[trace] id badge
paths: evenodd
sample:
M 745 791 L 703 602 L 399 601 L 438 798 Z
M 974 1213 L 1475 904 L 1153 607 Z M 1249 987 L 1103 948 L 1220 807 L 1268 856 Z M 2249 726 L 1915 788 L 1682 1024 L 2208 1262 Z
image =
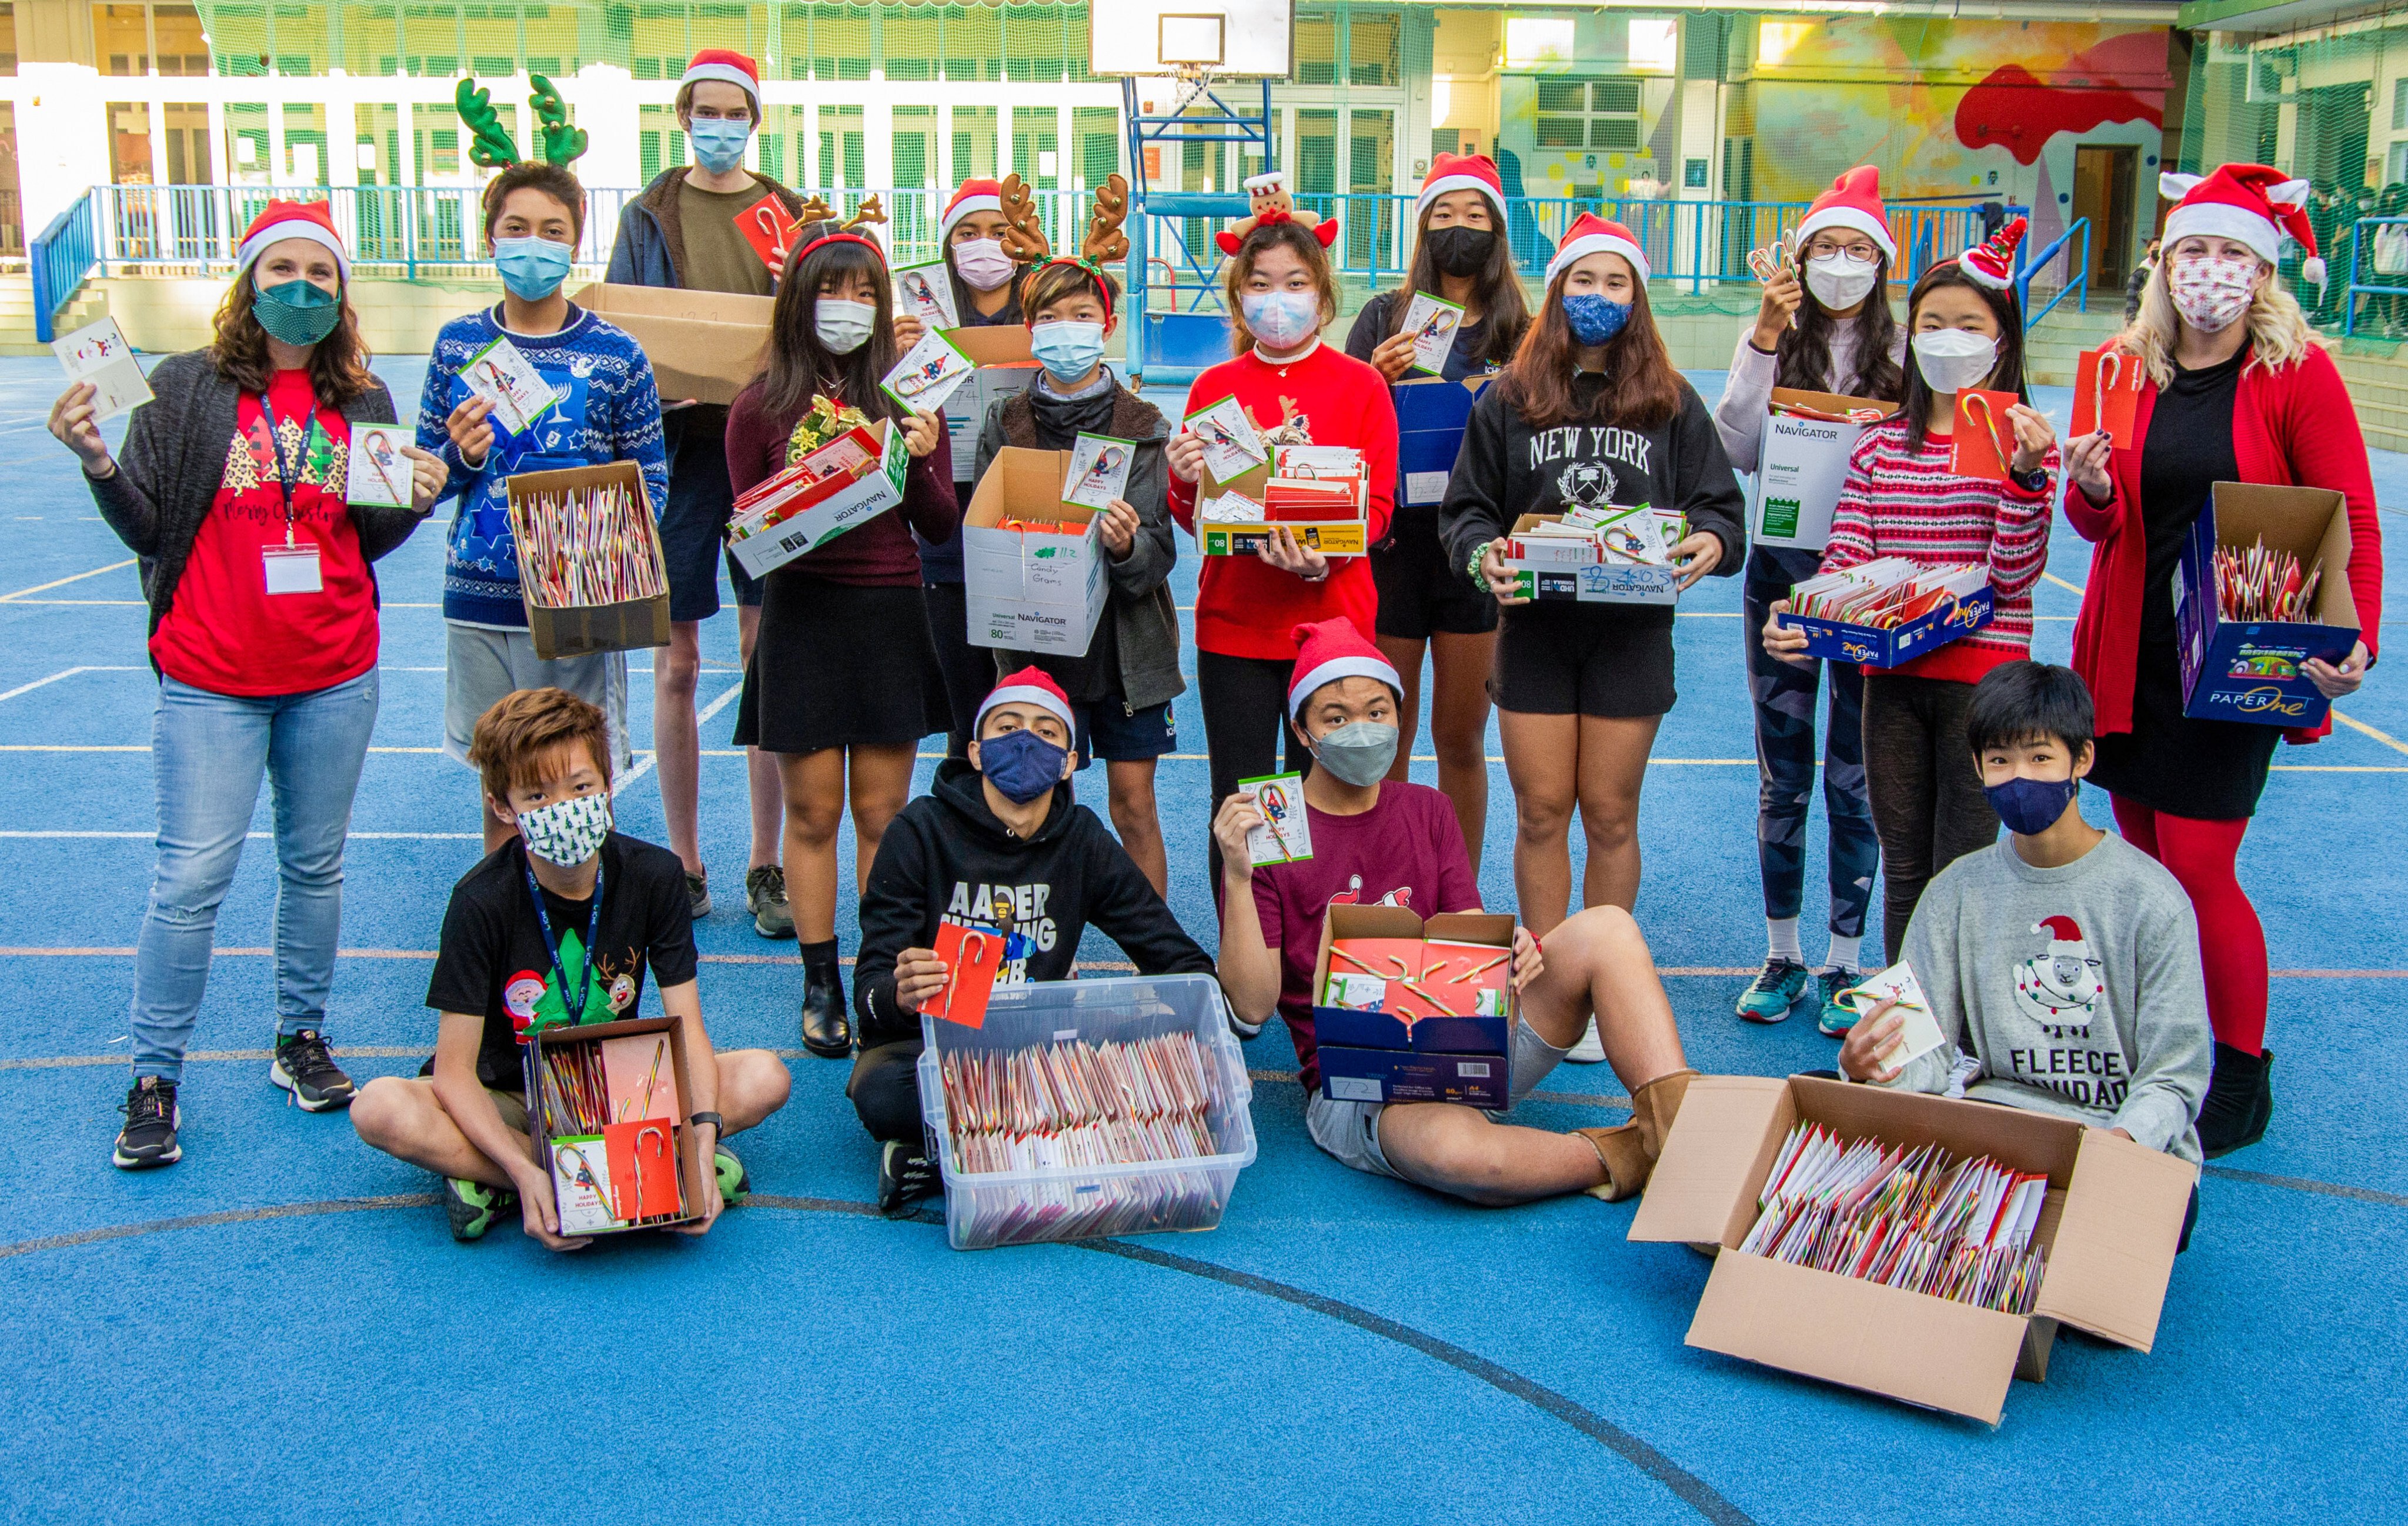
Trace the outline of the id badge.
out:
M 263 547 L 266 594 L 277 595 L 321 592 L 322 588 L 319 546 L 308 543 Z

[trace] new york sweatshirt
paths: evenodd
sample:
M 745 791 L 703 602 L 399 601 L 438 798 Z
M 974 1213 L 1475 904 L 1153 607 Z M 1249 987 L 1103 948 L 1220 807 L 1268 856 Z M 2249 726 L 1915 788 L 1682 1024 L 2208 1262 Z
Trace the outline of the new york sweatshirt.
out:
M 1030 839 L 1013 838 L 987 805 L 979 772 L 963 759 L 941 763 L 929 794 L 913 799 L 888 824 L 861 898 L 861 937 L 853 991 L 864 1047 L 920 1036 L 919 1017 L 896 1006 L 895 964 L 904 949 L 933 947 L 939 925 L 953 923 L 999 933 L 1007 941 L 997 986 L 1068 978 L 1086 926 L 1092 923 L 1120 945 L 1142 974 L 1212 972 L 1215 963 L 1182 929 L 1115 837 L 1065 785 L 1055 786 L 1050 813 Z

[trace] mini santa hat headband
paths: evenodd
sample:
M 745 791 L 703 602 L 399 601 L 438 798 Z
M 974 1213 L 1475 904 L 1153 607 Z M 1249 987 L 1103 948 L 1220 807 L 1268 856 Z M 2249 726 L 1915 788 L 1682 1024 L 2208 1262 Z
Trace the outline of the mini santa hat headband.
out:
M 1812 203 L 1797 232 L 1801 250 L 1816 232 L 1826 228 L 1843 228 L 1867 235 L 1893 263 L 1897 257 L 1897 250 L 1881 197 L 1877 167 L 1868 165 L 1851 168 L 1836 178 L 1831 187 Z
M 2179 204 L 2167 214 L 2162 237 L 2165 248 L 2188 236 L 2221 237 L 2240 241 L 2269 265 L 2278 260 L 2284 237 L 2287 234 L 2307 252 L 2302 278 L 2323 285 L 2326 274 L 2306 209 L 2312 183 L 2261 164 L 2222 165 L 2204 177 L 2169 172 L 2160 174 L 2160 194 Z
M 1326 684 L 1349 677 L 1369 677 L 1385 684 L 1401 698 L 1403 687 L 1399 673 L 1372 642 L 1365 639 L 1350 620 L 1342 616 L 1331 620 L 1296 626 L 1291 634 L 1300 646 L 1288 696 L 1290 717 L 1297 717 L 1314 692 Z
M 984 719 L 991 711 L 1007 704 L 1032 705 L 1058 719 L 1066 727 L 1075 729 L 1075 720 L 1066 694 L 1052 677 L 1033 665 L 1004 677 L 982 703 L 974 722 L 974 733 L 982 728 Z
M 1416 217 L 1426 214 L 1433 202 L 1444 194 L 1460 190 L 1477 190 L 1489 199 L 1492 219 L 1501 217 L 1503 195 L 1500 172 L 1493 160 L 1484 155 L 1459 155 L 1442 152 L 1437 154 L 1421 188 L 1416 207 Z
M 237 275 L 250 268 L 263 252 L 273 244 L 296 238 L 316 243 L 333 252 L 339 273 L 347 281 L 349 269 L 348 252 L 333 223 L 330 208 L 324 203 L 304 203 L 279 200 L 270 202 L 245 232 L 237 252 Z
M 762 106 L 757 66 L 752 58 L 734 50 L 704 49 L 695 53 L 680 80 L 681 89 L 702 80 L 717 80 L 735 84 L 745 91 L 757 115 Z
M 1637 281 L 1643 286 L 1651 278 L 1651 266 L 1634 234 L 1624 225 L 1591 213 L 1583 213 L 1567 231 L 1546 270 L 1546 282 L 1551 287 L 1560 275 L 1587 255 L 1599 252 L 1618 252 L 1630 264 Z
M 1967 250 L 1957 257 L 1956 263 L 1963 273 L 1980 285 L 1995 290 L 2011 290 L 2014 284 L 2015 253 L 2027 232 L 2028 221 L 2021 215 L 2008 221 L 1985 243 Z

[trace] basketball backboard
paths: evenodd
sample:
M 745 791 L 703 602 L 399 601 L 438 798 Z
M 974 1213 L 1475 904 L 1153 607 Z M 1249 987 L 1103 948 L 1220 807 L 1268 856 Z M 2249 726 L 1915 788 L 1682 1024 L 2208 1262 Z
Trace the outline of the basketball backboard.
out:
M 1154 77 L 1203 74 L 1221 79 L 1255 78 L 1288 79 L 1293 65 L 1294 0 L 1107 0 L 1090 7 L 1090 72 L 1096 77 L 1133 76 Z

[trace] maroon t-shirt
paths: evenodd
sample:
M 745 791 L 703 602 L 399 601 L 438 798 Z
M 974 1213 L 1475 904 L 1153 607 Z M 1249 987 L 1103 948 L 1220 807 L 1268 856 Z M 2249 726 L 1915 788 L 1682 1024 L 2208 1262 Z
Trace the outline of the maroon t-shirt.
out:
M 1307 805 L 1313 857 L 1309 860 L 1257 868 L 1252 883 L 1266 945 L 1279 949 L 1282 960 L 1281 1015 L 1289 1024 L 1301 1068 L 1299 1079 L 1309 1094 L 1320 1086 L 1311 1000 L 1326 908 L 1331 904 L 1385 904 L 1405 907 L 1421 915 L 1481 909 L 1480 894 L 1452 803 L 1441 792 L 1424 785 L 1384 782 L 1374 809 L 1357 815 L 1330 815 Z

